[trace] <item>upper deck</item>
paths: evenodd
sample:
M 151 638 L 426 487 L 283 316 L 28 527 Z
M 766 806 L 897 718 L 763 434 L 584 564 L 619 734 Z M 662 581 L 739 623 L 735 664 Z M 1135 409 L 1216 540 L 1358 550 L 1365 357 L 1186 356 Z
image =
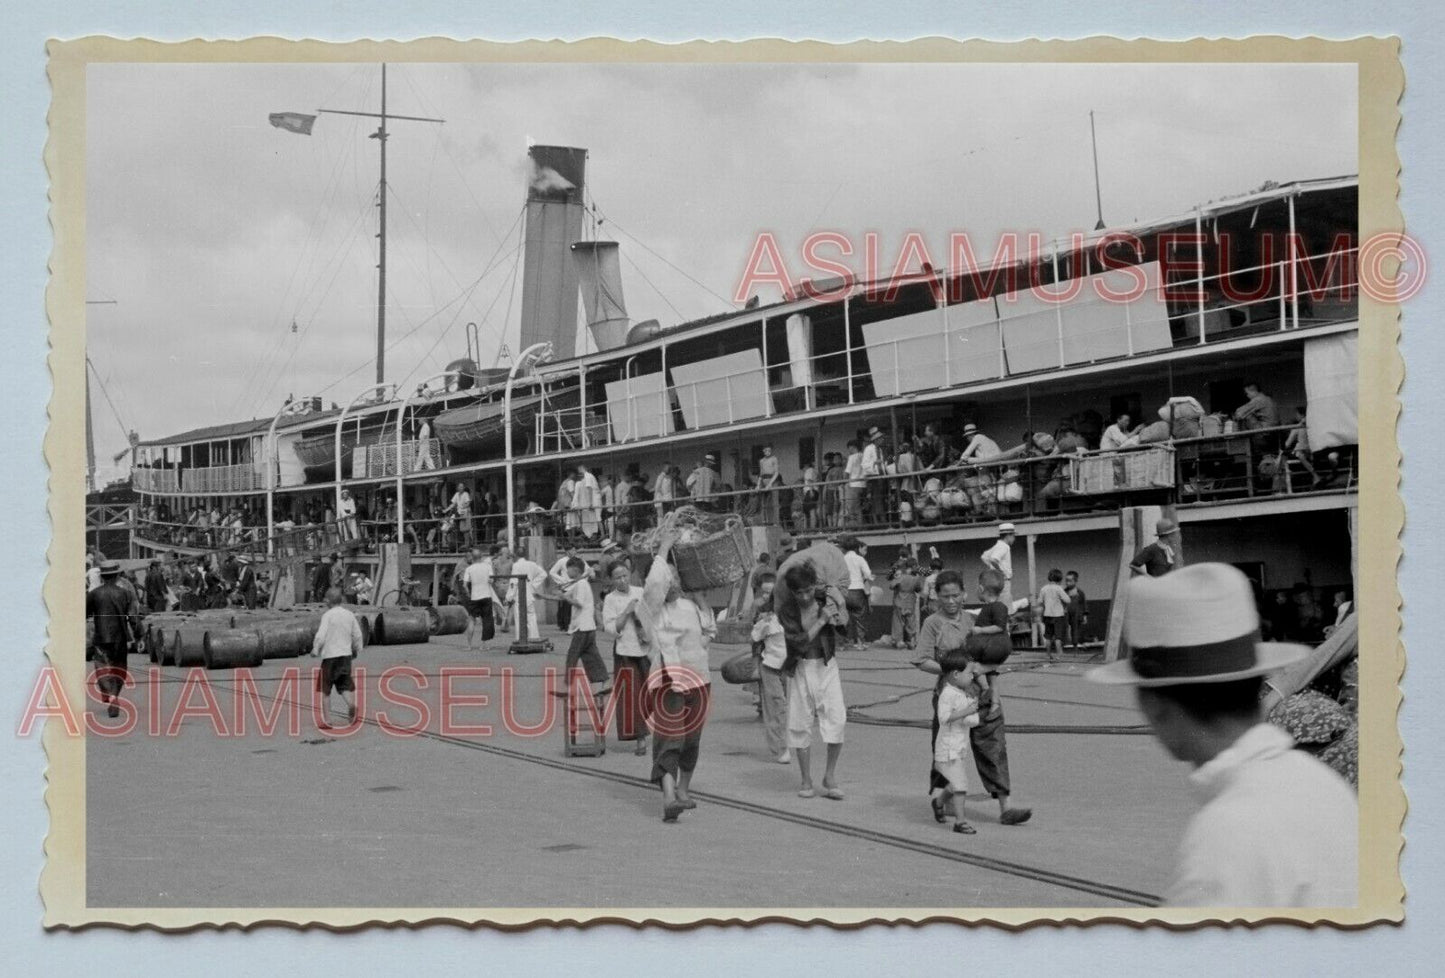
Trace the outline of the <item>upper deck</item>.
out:
M 937 408 L 1017 399 L 1021 393 L 1094 383 L 1118 389 L 1125 378 L 1218 371 L 1219 365 L 1301 361 L 1307 338 L 1353 332 L 1357 318 L 1355 243 L 1357 180 L 1352 177 L 1282 186 L 1196 208 L 1188 215 L 1135 228 L 1081 235 L 974 269 L 955 264 L 948 272 L 925 271 L 882 282 L 819 282 L 808 296 L 675 327 L 628 346 L 538 366 L 514 385 L 513 459 L 503 450 L 503 383 L 465 390 L 437 389 L 397 401 L 394 391 L 359 397 L 351 408 L 283 420 L 270 436 L 268 421 L 242 423 L 243 431 L 200 431 L 138 446 L 132 480 L 149 495 L 233 497 L 337 488 L 334 442 L 341 441 L 341 478 L 362 490 L 466 479 L 479 482 L 513 461 L 519 470 L 518 511 L 530 500 L 549 505 L 564 463 L 588 458 L 619 473 L 643 461 L 694 451 L 724 435 L 784 433 L 810 425 L 837 431 Z M 420 423 L 433 425 L 433 438 L 416 440 Z M 745 485 L 748 461 L 739 463 L 733 481 Z M 820 461 L 826 439 L 818 437 L 812 447 Z

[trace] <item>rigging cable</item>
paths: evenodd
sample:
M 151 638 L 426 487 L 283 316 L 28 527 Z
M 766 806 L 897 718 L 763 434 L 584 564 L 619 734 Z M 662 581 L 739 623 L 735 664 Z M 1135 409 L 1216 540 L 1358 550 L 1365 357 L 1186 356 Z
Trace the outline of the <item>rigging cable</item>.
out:
M 318 395 L 327 391 L 365 369 L 374 362 L 375 357 L 371 357 L 316 392 Z M 465 297 L 465 293 L 456 296 L 417 323 L 412 332 L 420 328 L 439 316 L 449 307 Z M 466 288 L 474 289 L 490 271 L 488 267 Z M 406 339 L 410 334 L 406 334 L 387 347 L 388 353 Z M 499 243 L 498 252 L 502 249 Z M 496 251 L 492 257 L 496 258 Z

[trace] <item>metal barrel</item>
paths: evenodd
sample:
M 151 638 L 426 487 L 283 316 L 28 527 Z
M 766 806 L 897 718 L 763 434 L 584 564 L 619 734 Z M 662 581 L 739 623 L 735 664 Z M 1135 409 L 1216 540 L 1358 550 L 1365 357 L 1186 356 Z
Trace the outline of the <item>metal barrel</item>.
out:
M 460 634 L 465 632 L 469 624 L 469 617 L 466 609 L 458 605 L 444 605 L 440 606 L 429 606 L 425 609 L 428 617 L 430 635 L 439 635 Z
M 386 645 L 424 643 L 429 642 L 430 632 L 429 616 L 424 609 L 401 608 L 387 608 L 377 618 L 373 639 L 377 644 Z
M 185 668 L 205 665 L 204 648 L 205 640 L 210 628 L 197 625 L 188 625 L 175 628 L 170 634 L 170 644 L 174 665 Z
M 377 621 L 383 612 L 381 608 L 360 608 L 352 606 L 351 610 L 357 619 L 361 629 L 364 645 L 376 644 L 380 641 L 377 636 Z
M 229 669 L 260 666 L 262 659 L 262 652 L 259 634 L 253 631 L 236 629 L 208 632 L 204 640 L 204 664 L 207 669 Z

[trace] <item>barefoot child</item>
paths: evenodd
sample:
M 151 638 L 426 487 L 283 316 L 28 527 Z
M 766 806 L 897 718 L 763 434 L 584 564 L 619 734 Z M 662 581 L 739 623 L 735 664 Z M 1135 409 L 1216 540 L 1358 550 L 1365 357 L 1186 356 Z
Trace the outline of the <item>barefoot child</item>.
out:
M 981 697 L 979 723 L 969 730 L 969 738 L 976 765 L 985 788 L 998 803 L 1000 825 L 1019 825 L 1029 820 L 1032 814 L 1030 808 L 1015 808 L 1009 805 L 1011 786 L 1006 740 L 1006 725 L 995 679 L 999 667 L 1007 660 L 1012 650 L 1008 627 L 1009 616 L 1012 609 L 1002 598 L 1006 583 L 1004 575 L 989 568 L 978 575 L 983 605 L 979 610 L 965 644 L 969 658 L 983 667 L 989 678 L 989 687 Z
M 773 608 L 772 597 L 776 582 L 775 574 L 767 571 L 754 579 L 758 600 L 754 624 L 751 635 L 756 653 L 760 656 L 759 671 L 762 717 L 769 756 L 781 764 L 791 764 L 792 758 L 785 739 L 788 714 L 787 709 L 786 678 L 781 670 L 788 655 L 784 630 Z
M 1048 575 L 1048 582 L 1039 590 L 1039 596 L 1045 628 L 1045 639 L 1048 659 L 1051 663 L 1056 660 L 1056 656 L 1062 654 L 1066 629 L 1068 611 L 1071 600 L 1062 583 L 1064 576 L 1060 569 L 1051 569 Z
M 596 624 L 593 595 L 586 563 L 579 557 L 574 555 L 567 558 L 565 565 L 567 581 L 562 590 L 561 603 L 573 610 L 567 625 L 571 638 L 565 664 L 566 691 L 570 691 L 573 670 L 581 664 L 595 696 L 609 691 L 607 669 L 600 655 L 596 641 Z
M 941 815 L 951 796 L 955 814 L 954 833 L 975 834 L 976 830 L 964 817 L 964 802 L 968 782 L 966 760 L 969 751 L 970 729 L 979 725 L 979 703 L 987 688 L 987 678 L 977 663 L 969 663 L 966 667 L 947 673 L 938 701 L 937 710 L 939 729 L 934 750 L 934 768 L 947 783 L 946 787 L 934 788 L 932 802 L 936 815 Z
M 843 745 L 846 710 L 835 653 L 837 640 L 850 621 L 838 588 L 821 585 L 813 565 L 803 563 L 790 568 L 784 573 L 780 590 L 787 590 L 788 606 L 779 610 L 779 618 L 785 633 L 786 657 L 782 670 L 788 677 L 788 744 L 798 762 L 801 780 L 798 796 L 806 798 L 816 797 L 810 761 L 813 727 L 817 728 L 826 749 L 825 770 L 821 783 L 823 797 L 839 801 L 845 797 L 835 780 L 836 765 Z

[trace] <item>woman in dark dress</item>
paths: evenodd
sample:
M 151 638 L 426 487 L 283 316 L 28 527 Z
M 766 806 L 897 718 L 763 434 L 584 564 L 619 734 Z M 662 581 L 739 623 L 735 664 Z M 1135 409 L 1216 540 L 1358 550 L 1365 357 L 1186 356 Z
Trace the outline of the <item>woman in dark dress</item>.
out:
M 1005 825 L 1020 825 L 1032 816 L 1031 809 L 1009 806 L 1010 785 L 1002 709 L 997 692 L 997 667 L 1009 655 L 1008 608 L 998 600 L 1002 576 L 988 569 L 980 577 L 985 604 L 974 618 L 962 610 L 963 587 L 961 576 L 953 571 L 941 571 L 936 582 L 939 611 L 928 617 L 920 631 L 916 664 L 927 672 L 940 674 L 932 696 L 932 743 L 938 735 L 937 702 L 946 674 L 976 661 L 985 667 L 990 681 L 987 690 L 980 700 L 980 723 L 970 731 L 972 752 L 983 784 L 999 804 L 999 822 Z M 941 823 L 947 817 L 945 796 L 933 800 L 934 818 Z M 946 786 L 946 780 L 930 766 L 929 793 Z
M 920 629 L 917 647 L 920 656 L 913 663 L 925 671 L 938 676 L 931 699 L 932 730 L 929 757 L 929 794 L 934 795 L 939 789 L 948 787 L 948 781 L 933 768 L 933 750 L 938 734 L 937 704 L 947 673 L 963 668 L 972 660 L 965 649 L 974 618 L 962 608 L 964 590 L 961 575 L 951 569 L 938 572 L 935 584 L 938 610 L 926 618 Z M 938 796 L 932 803 L 936 821 L 944 823 L 951 793 Z

